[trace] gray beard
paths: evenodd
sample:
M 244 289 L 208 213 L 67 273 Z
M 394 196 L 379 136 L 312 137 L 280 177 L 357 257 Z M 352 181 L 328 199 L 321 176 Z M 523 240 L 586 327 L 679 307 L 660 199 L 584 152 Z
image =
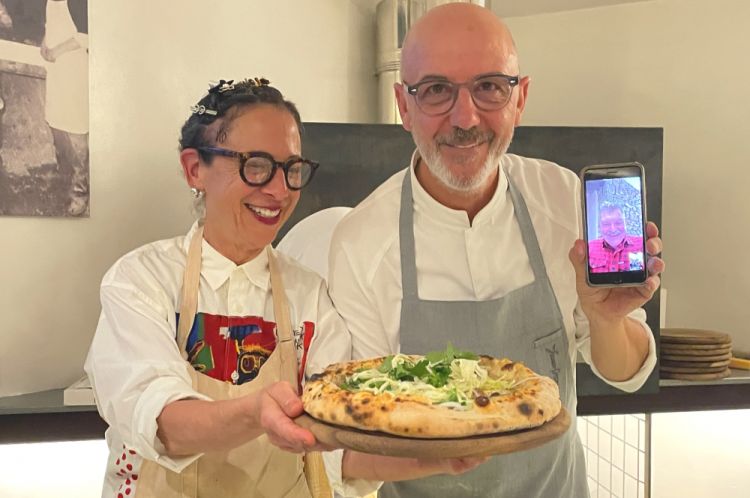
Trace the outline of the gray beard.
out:
M 507 150 L 512 139 L 512 135 L 505 141 L 498 139 L 491 141 L 486 161 L 480 170 L 473 177 L 460 177 L 455 175 L 443 161 L 438 146 L 435 142 L 423 143 L 415 137 L 415 144 L 428 169 L 443 185 L 452 190 L 464 194 L 470 194 L 480 189 L 497 168 L 501 157 Z

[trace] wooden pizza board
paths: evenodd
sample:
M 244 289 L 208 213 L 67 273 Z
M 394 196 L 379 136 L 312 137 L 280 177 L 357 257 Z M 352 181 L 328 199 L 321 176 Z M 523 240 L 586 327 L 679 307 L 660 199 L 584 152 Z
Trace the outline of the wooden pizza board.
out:
M 720 372 L 714 373 L 701 373 L 697 374 L 693 373 L 684 373 L 660 372 L 660 378 L 665 379 L 688 380 L 714 380 L 724 378 L 730 375 L 731 371 L 728 368 Z
M 666 343 L 689 344 L 701 344 L 705 345 L 718 344 L 726 344 L 731 343 L 731 337 L 725 333 L 706 330 L 692 329 L 664 328 L 660 330 L 660 340 Z
M 730 364 L 730 359 L 723 360 L 717 361 L 678 361 L 662 359 L 661 366 L 677 367 L 690 368 L 707 368 L 726 367 Z
M 711 350 L 670 350 L 672 349 L 661 347 L 661 354 L 664 355 L 680 356 L 695 357 L 696 361 L 704 361 L 700 357 L 731 356 L 731 349 Z
M 678 361 L 694 361 L 701 362 L 718 361 L 722 361 L 731 359 L 731 353 L 724 353 L 726 354 L 712 355 L 686 355 L 664 354 L 661 355 L 661 358 L 665 360 Z
M 660 371 L 663 373 L 678 373 L 701 374 L 717 373 L 722 372 L 727 369 L 728 363 L 727 361 L 727 365 L 716 367 L 676 367 L 665 365 L 660 365 Z
M 324 423 L 306 414 L 294 419 L 297 424 L 310 430 L 320 442 L 335 448 L 344 448 L 366 453 L 402 457 L 425 458 L 456 458 L 505 454 L 534 448 L 555 439 L 563 434 L 570 427 L 570 416 L 564 406 L 555 418 L 539 427 L 533 429 L 460 438 L 425 439 L 402 437 L 379 432 L 370 432 Z
M 681 349 L 674 349 L 668 344 L 661 344 L 661 352 L 667 354 L 680 354 L 696 356 L 714 356 L 718 354 L 728 354 L 732 352 L 732 346 L 726 346 L 715 349 L 704 349 L 702 347 L 695 347 L 695 345 L 691 344 L 687 348 Z
M 662 350 L 686 351 L 684 350 L 693 351 L 726 351 L 731 350 L 731 343 L 721 344 L 688 344 L 666 343 L 662 343 Z

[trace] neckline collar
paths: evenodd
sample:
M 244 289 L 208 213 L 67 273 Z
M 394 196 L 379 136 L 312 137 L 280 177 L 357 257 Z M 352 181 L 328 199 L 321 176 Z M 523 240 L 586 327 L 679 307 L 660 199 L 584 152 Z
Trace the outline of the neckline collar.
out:
M 270 276 L 268 268 L 268 256 L 265 248 L 256 257 L 245 263 L 238 265 L 223 255 L 204 239 L 202 243 L 201 274 L 214 291 L 223 285 L 238 268 L 242 270 L 248 280 L 256 286 L 265 291 L 269 289 Z M 196 221 L 191 228 L 183 242 L 183 250 L 187 253 L 190 241 L 194 235 L 201 221 Z

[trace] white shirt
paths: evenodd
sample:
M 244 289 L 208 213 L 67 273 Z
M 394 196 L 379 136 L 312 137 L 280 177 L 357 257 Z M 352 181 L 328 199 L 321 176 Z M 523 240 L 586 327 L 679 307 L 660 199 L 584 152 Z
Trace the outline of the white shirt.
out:
M 130 487 L 130 497 L 135 492 L 142 456 L 153 460 L 177 473 L 201 455 L 171 459 L 157 437 L 157 417 L 168 403 L 181 399 L 209 399 L 193 389 L 176 341 L 176 321 L 188 246 L 197 225 L 194 225 L 188 235 L 152 243 L 130 252 L 115 263 L 105 275 L 101 287 L 102 313 L 85 365 L 95 393 L 99 412 L 109 426 L 106 437 L 110 450 L 103 492 L 103 497 L 115 497 Z M 215 315 L 240 317 L 257 316 L 269 321 L 274 319 L 266 252 L 239 266 L 223 256 L 203 240 L 198 311 Z M 283 254 L 276 253 L 289 303 L 292 327 L 296 329 L 303 322 L 313 322 L 315 330 L 308 355 L 306 375 L 321 371 L 331 363 L 350 359 L 351 349 L 350 335 L 331 302 L 324 282 L 319 276 Z M 340 494 L 347 496 L 365 494 L 374 490 L 378 484 L 355 480 L 341 481 L 341 451 L 325 453 L 327 471 L 333 488 Z
M 293 226 L 276 246 L 277 250 L 290 256 L 307 267 L 317 272 L 322 278 L 326 279 L 328 274 L 328 256 L 332 234 L 337 224 L 352 208 L 339 206 L 323 209 L 312 214 L 301 220 Z
M 504 171 L 511 177 L 527 204 L 553 290 L 561 310 L 570 345 L 569 356 L 573 365 L 578 350 L 597 376 L 616 387 L 631 392 L 641 387 L 656 364 L 655 342 L 645 321 L 645 311 L 639 309 L 630 314 L 649 332 L 649 354 L 641 369 L 629 380 L 614 383 L 605 379 L 591 362 L 589 323 L 579 305 L 575 285 L 575 272 L 568 258 L 569 249 L 580 236 L 580 182 L 574 173 L 548 161 L 531 159 L 509 154 L 503 155 L 497 189 L 489 202 L 470 223 L 466 212 L 445 207 L 427 193 L 416 178 L 413 167 L 418 157 L 415 152 L 411 167 L 394 175 L 380 186 L 341 221 L 334 232 L 329 263 L 329 284 L 331 296 L 339 313 L 345 320 L 352 336 L 352 353 L 354 359 L 393 354 L 400 351 L 399 329 L 402 294 L 401 269 L 398 224 L 403 174 L 410 174 L 414 201 L 414 230 L 418 292 L 421 299 L 451 301 L 497 299 L 533 281 L 533 274 L 515 215 Z

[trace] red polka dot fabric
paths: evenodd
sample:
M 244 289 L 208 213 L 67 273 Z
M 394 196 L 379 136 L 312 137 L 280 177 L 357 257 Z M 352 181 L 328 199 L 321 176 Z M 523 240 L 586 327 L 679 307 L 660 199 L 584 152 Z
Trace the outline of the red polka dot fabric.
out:
M 133 472 L 133 464 L 128 462 L 129 458 L 131 461 L 136 454 L 134 450 L 128 449 L 123 444 L 122 453 L 116 460 L 115 465 L 117 468 L 116 476 L 121 480 L 118 489 L 117 498 L 125 498 L 135 494 L 135 483 L 138 479 L 138 474 Z

